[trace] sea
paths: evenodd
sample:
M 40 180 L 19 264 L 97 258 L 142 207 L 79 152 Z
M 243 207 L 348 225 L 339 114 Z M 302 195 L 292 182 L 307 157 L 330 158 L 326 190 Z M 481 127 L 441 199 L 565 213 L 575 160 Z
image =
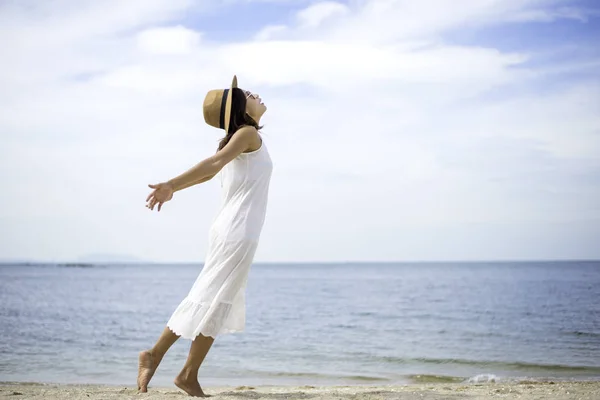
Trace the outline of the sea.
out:
M 200 370 L 199 379 L 203 386 L 256 385 L 383 385 L 434 382 L 463 382 L 470 385 L 483 382 L 524 381 L 600 380 L 600 261 L 564 261 L 556 262 L 454 262 L 253 264 L 247 288 L 246 331 L 218 337 Z M 138 351 L 152 347 L 175 308 L 187 293 L 203 265 L 199 264 L 7 264 L 0 265 L 0 382 L 80 383 L 136 386 Z M 166 355 L 150 386 L 170 386 L 185 361 L 191 341 L 180 338 Z

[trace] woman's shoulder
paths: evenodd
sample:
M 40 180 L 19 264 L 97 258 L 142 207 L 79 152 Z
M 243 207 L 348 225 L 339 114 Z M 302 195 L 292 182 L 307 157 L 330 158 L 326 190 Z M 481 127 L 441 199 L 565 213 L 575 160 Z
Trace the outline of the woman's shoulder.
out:
M 257 130 L 254 126 L 250 125 L 244 125 L 237 130 L 235 134 L 243 137 L 245 141 L 247 140 L 250 145 L 247 151 L 251 152 L 261 147 L 262 143 L 262 138 Z
M 252 135 L 258 135 L 258 131 L 257 128 L 251 125 L 241 125 L 235 133 L 237 134 Z

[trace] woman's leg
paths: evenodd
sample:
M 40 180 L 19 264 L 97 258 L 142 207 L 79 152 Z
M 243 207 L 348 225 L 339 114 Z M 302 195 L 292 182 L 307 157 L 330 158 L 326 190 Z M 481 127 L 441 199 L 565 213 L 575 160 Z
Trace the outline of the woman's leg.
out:
M 138 377 L 137 381 L 138 385 L 138 390 L 141 392 L 147 392 L 147 387 L 151 379 L 159 365 L 162 359 L 171 346 L 176 342 L 179 336 L 174 333 L 166 326 L 161 335 L 152 349 L 140 352 L 139 356 Z
M 208 397 L 203 392 L 197 378 L 199 369 L 207 354 L 214 342 L 214 338 L 201 335 L 198 335 L 191 344 L 188 357 L 182 370 L 176 378 L 174 382 L 176 386 L 183 390 L 191 396 L 204 397 Z

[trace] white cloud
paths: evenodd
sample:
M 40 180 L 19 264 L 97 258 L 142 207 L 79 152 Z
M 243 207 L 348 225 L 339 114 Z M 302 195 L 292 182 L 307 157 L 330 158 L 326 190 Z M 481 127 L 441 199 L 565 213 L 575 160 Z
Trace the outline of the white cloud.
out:
M 517 22 L 526 22 L 530 21 L 547 22 L 551 22 L 558 19 L 571 19 L 587 23 L 590 13 L 597 13 L 595 11 L 571 7 L 561 7 L 549 10 L 538 9 L 528 10 L 517 14 L 511 19 Z
M 269 25 L 259 31 L 255 36 L 255 40 L 262 41 L 271 39 L 275 38 L 277 34 L 284 32 L 287 30 L 287 26 L 283 25 Z
M 137 37 L 138 45 L 140 49 L 151 54 L 188 54 L 197 48 L 200 41 L 200 35 L 198 32 L 191 30 L 179 25 L 175 27 L 159 28 L 148 29 L 138 33 Z
M 304 28 L 314 28 L 318 27 L 329 20 L 333 17 L 343 15 L 349 12 L 347 5 L 332 1 L 322 1 L 324 2 L 315 3 L 297 13 L 297 19 L 300 26 Z
M 203 39 L 210 34 L 182 24 L 180 18 L 204 5 L 196 2 L 156 0 L 106 3 L 74 2 L 29 3 L 29 12 L 12 2 L 0 6 L 0 42 L 8 60 L 0 65 L 0 133 L 5 144 L 0 148 L 0 173 L 6 190 L 0 201 L 0 257 L 72 258 L 85 253 L 127 253 L 144 259 L 171 260 L 178 253 L 184 261 L 203 258 L 207 230 L 218 204 L 218 181 L 182 193 L 159 214 L 150 214 L 143 206 L 149 183 L 169 178 L 214 152 L 220 132 L 203 124 L 201 105 L 206 90 L 227 84 L 235 72 L 242 86 L 259 92 L 269 106 L 264 134 L 275 164 L 269 213 L 258 260 L 541 257 L 548 254 L 579 256 L 567 238 L 597 234 L 600 164 L 599 119 L 600 91 L 593 79 L 566 80 L 563 76 L 592 71 L 595 62 L 534 66 L 535 52 L 504 52 L 497 49 L 446 43 L 444 32 L 470 27 L 504 23 L 547 13 L 564 19 L 575 15 L 567 1 L 360 1 L 346 5 L 330 2 L 311 4 L 288 21 L 271 21 L 261 32 L 248 34 L 249 40 L 225 43 Z M 564 245 L 546 254 L 547 245 L 565 237 Z M 497 232 L 505 247 L 500 248 L 486 229 Z M 473 248 L 474 235 L 489 237 Z M 564 84 L 551 89 L 544 83 L 564 80 Z M 551 226 L 561 226 L 562 232 L 546 233 Z M 530 240 L 529 249 L 519 243 Z
M 509 67 L 517 65 L 526 60 L 525 56 L 517 54 L 502 54 L 492 49 L 475 49 L 447 46 L 436 46 L 414 51 L 398 51 L 390 46 L 379 46 L 321 41 L 270 41 L 227 46 L 220 52 L 222 61 L 231 69 L 235 68 L 251 82 L 259 84 L 295 84 L 302 83 L 320 86 L 329 89 L 368 84 L 391 86 L 401 84 L 420 84 L 425 83 L 459 87 L 468 92 L 486 89 L 498 84 L 506 83 L 519 74 L 509 71 Z M 238 64 L 239 56 L 248 61 Z M 260 58 L 251 55 L 261 54 Z

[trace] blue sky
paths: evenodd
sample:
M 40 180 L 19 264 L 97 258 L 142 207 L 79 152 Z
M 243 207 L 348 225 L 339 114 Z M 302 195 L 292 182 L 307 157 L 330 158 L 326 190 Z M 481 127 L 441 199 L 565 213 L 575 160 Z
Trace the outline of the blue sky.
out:
M 230 2 L 224 5 L 215 5 L 205 12 L 192 13 L 181 20 L 181 23 L 190 28 L 204 32 L 208 40 L 221 42 L 245 40 L 251 37 L 265 26 L 274 23 L 285 23 L 292 18 L 297 10 L 309 3 L 305 1 L 299 2 L 268 2 L 264 3 L 248 1 L 250 2 Z
M 584 20 L 574 19 L 560 19 L 550 22 L 544 21 L 530 22 L 516 22 L 484 27 L 480 29 L 457 29 L 449 35 L 451 40 L 467 45 L 475 45 L 492 46 L 503 51 L 524 50 L 528 51 L 533 50 L 541 52 L 551 52 L 556 49 L 567 48 L 577 53 L 585 54 L 587 53 L 598 54 L 597 46 L 592 46 L 600 33 L 600 25 L 598 21 L 600 14 L 591 13 L 586 15 Z M 572 2 L 574 8 L 580 6 L 584 8 L 597 9 L 592 2 Z
M 523 0 L 486 2 L 437 0 L 353 1 L 230 0 L 217 2 L 184 0 L 79 1 L 57 0 L 50 2 L 25 1 L 0 4 L 0 40 L 5 60 L 0 67 L 0 136 L 0 176 L 5 184 L 0 203 L 0 259 L 76 260 L 89 254 L 110 254 L 152 261 L 203 261 L 208 230 L 219 205 L 218 179 L 180 193 L 159 215 L 144 208 L 147 184 L 171 178 L 213 153 L 221 133 L 203 124 L 201 106 L 206 90 L 225 86 L 236 73 L 242 86 L 260 94 L 268 106 L 263 135 L 275 162 L 268 215 L 256 261 L 346 261 L 600 258 L 600 51 L 598 47 L 600 8 L 593 1 Z

